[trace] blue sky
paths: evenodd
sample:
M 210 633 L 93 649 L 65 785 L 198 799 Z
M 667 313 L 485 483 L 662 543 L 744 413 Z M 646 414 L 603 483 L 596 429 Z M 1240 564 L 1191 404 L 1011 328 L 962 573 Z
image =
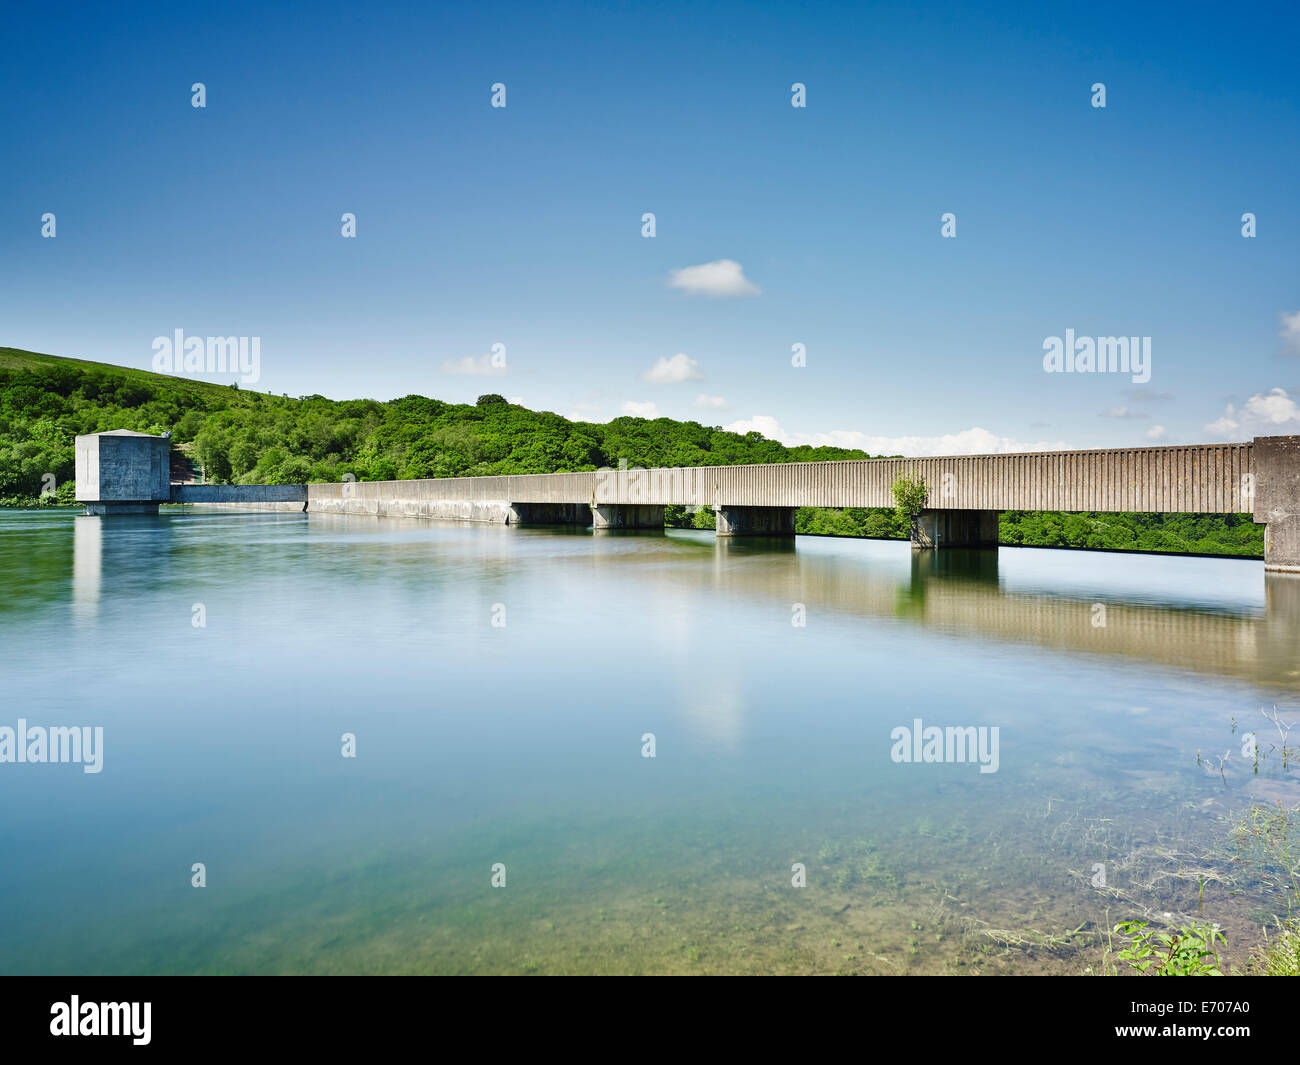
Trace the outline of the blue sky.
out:
M 385 398 L 416 392 L 459 401 L 496 391 L 532 407 L 601 421 L 632 410 L 761 430 L 790 442 L 824 441 L 906 454 L 1194 442 L 1300 431 L 1300 316 L 1300 94 L 1300 13 L 1280 6 L 1082 4 L 1071 14 L 1043 5 L 559 4 L 222 5 L 8 6 L 0 96 L 0 344 L 148 368 L 158 335 L 260 336 L 260 390 Z M 1078 336 L 1151 336 L 1151 377 L 1044 372 L 1043 342 L 1070 329 Z M 493 344 L 505 344 L 505 373 L 484 371 Z M 357 237 L 340 236 L 342 213 L 356 214 Z M 207 107 L 191 107 L 192 83 L 206 85 Z M 791 107 L 793 83 L 806 84 L 806 108 Z M 956 214 L 956 237 L 940 236 L 943 213 Z M 1243 213 L 1256 215 L 1257 237 L 1242 238 Z M 506 84 L 506 108 L 490 106 L 496 82 Z M 1091 106 L 1095 82 L 1106 84 L 1106 108 Z M 45 213 L 56 214 L 56 237 L 41 237 Z M 642 237 L 643 213 L 656 215 L 656 236 Z M 806 366 L 791 366 L 793 344 L 806 345 Z

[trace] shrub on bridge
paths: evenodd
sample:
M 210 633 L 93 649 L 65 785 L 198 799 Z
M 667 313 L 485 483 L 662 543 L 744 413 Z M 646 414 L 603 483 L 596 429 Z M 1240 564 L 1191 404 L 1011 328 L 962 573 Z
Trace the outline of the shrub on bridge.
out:
M 928 489 L 923 479 L 899 474 L 892 486 L 892 492 L 898 516 L 906 522 L 910 530 L 915 530 L 919 518 L 924 509 L 928 496 Z

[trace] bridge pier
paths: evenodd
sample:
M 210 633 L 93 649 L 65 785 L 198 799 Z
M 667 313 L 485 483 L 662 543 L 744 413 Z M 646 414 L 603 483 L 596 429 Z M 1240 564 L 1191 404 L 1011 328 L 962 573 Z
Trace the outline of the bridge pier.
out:
M 716 536 L 795 536 L 795 524 L 796 508 L 771 506 L 716 506 Z
M 994 548 L 998 546 L 999 524 L 997 511 L 944 509 L 923 511 L 913 529 L 911 541 L 913 549 L 944 548 Z
M 594 529 L 662 529 L 664 525 L 664 505 L 623 504 L 596 504 L 591 506 L 592 525 Z
M 1265 526 L 1265 570 L 1269 572 L 1300 574 L 1300 514 L 1270 519 Z
M 593 523 L 592 508 L 586 503 L 510 503 L 506 513 L 506 524 L 521 525 L 566 525 L 587 526 Z
M 1265 571 L 1300 573 L 1300 435 L 1255 438 L 1254 445 L 1256 476 L 1253 504 L 1253 521 L 1265 523 Z

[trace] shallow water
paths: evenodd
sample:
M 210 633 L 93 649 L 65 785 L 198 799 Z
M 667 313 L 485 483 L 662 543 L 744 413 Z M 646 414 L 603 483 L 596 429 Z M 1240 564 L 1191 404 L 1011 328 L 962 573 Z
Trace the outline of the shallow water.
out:
M 1079 973 L 1100 962 L 1103 930 L 1124 918 L 1222 923 L 1237 961 L 1287 902 L 1275 868 L 1239 862 L 1230 826 L 1252 802 L 1300 803 L 1296 761 L 1283 768 L 1266 709 L 1300 720 L 1300 581 L 1265 577 L 1260 562 L 1019 549 L 913 554 L 907 544 L 799 537 L 795 543 L 716 541 L 710 532 L 617 533 L 178 508 L 157 518 L 0 511 L 0 724 L 103 726 L 103 772 L 70 765 L 0 764 L 0 972 L 505 972 Z M 998 728 L 998 765 L 893 762 L 892 729 L 923 725 Z M 1239 750 L 1245 730 L 1259 733 L 1259 770 Z M 194 862 L 206 866 L 206 888 L 190 886 Z M 356 735 L 356 758 L 342 757 L 343 734 Z M 506 887 L 492 887 L 493 864 L 505 864 Z M 794 863 L 805 865 L 807 886 L 792 886 Z

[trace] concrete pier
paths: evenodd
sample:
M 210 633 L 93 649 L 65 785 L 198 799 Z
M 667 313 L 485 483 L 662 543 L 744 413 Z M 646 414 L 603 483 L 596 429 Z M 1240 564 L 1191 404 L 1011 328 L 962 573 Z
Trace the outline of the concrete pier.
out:
M 625 504 L 598 504 L 591 507 L 593 529 L 662 529 L 664 525 L 664 505 Z
M 519 525 L 570 525 L 585 527 L 593 524 L 592 508 L 589 504 L 579 503 L 511 503 L 507 509 L 505 516 L 505 523 Z
M 1265 570 L 1275 572 L 1300 573 L 1300 436 L 1257 437 L 1254 442 L 1255 482 L 1253 521 L 1266 523 L 1265 542 Z
M 717 536 L 795 536 L 795 519 L 797 507 L 746 506 L 720 506 L 715 508 Z
M 912 534 L 913 549 L 940 548 L 996 548 L 998 544 L 999 512 L 992 510 L 927 510 L 922 513 Z

